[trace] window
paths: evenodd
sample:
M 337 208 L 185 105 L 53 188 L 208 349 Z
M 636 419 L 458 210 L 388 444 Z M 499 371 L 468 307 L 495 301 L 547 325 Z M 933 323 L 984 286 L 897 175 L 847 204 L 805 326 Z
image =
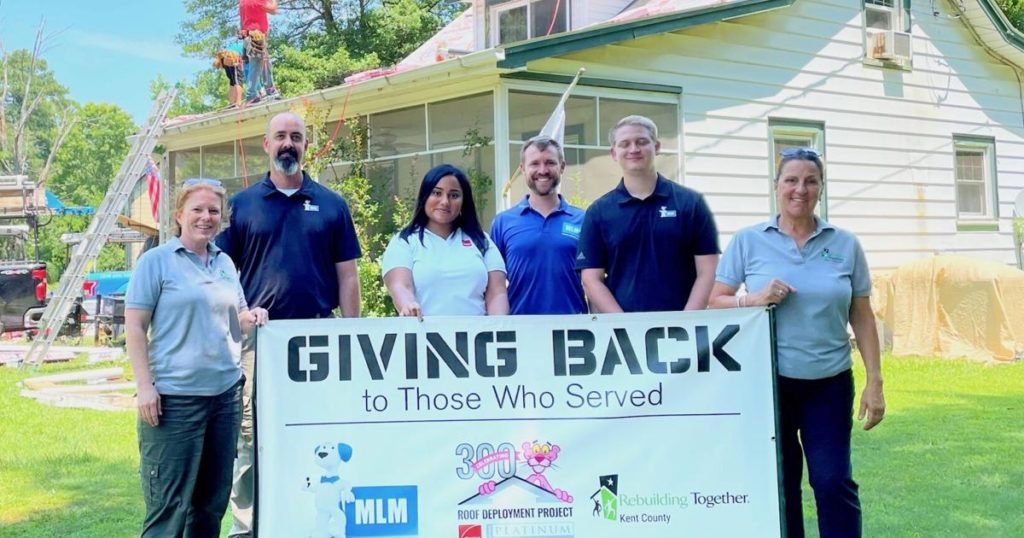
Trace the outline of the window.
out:
M 613 161 L 609 153 L 608 131 L 620 118 L 632 114 L 641 114 L 650 118 L 658 125 L 661 148 L 655 160 L 656 169 L 670 180 L 679 179 L 679 153 L 678 102 L 675 95 L 662 97 L 654 95 L 630 98 L 571 95 L 566 104 L 564 151 L 567 167 L 562 176 L 560 192 L 572 204 L 585 207 L 618 184 L 622 175 L 621 167 Z M 549 93 L 512 89 L 508 94 L 509 177 L 518 178 L 508 186 L 508 197 L 513 204 L 522 199 L 528 189 L 521 175 L 515 175 L 520 163 L 520 154 L 524 141 L 537 134 L 559 101 L 560 93 Z
M 379 113 L 370 115 L 369 123 L 370 137 L 370 158 L 386 157 L 425 151 L 426 147 L 426 119 L 423 106 L 417 106 L 409 108 Z
M 912 55 L 912 45 L 910 9 L 909 0 L 864 0 L 865 56 L 871 59 L 909 66 Z
M 956 191 L 957 216 L 960 221 L 981 220 L 990 221 L 997 218 L 997 205 L 995 194 L 995 148 L 993 139 L 970 137 L 954 137 L 954 176 Z
M 514 0 L 500 3 L 489 3 L 490 33 L 491 46 L 521 41 L 531 38 L 564 32 L 568 30 L 569 2 L 564 0 Z
M 792 120 L 781 120 L 769 119 L 769 148 L 771 157 L 769 161 L 769 173 L 770 211 L 773 216 L 777 210 L 775 194 L 775 179 L 779 164 L 781 160 L 780 152 L 788 148 L 812 148 L 824 157 L 824 124 L 820 123 Z M 820 218 L 827 220 L 827 183 L 823 177 L 823 186 L 815 212 Z

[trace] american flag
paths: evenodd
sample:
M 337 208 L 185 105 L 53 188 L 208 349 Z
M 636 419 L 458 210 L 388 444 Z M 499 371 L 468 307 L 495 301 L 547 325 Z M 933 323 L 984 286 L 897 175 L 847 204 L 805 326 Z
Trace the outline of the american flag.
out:
M 152 215 L 155 221 L 159 222 L 159 204 L 161 191 L 158 166 L 151 158 L 147 163 L 144 169 L 144 177 L 147 179 L 148 193 L 151 204 L 151 209 Z

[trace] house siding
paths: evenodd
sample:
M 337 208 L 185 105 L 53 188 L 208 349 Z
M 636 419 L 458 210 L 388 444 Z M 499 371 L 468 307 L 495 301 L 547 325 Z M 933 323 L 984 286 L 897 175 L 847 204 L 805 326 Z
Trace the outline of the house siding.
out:
M 584 65 L 588 76 L 682 86 L 681 128 L 685 183 L 703 192 L 716 214 L 724 246 L 736 230 L 768 218 L 770 208 L 769 119 L 819 122 L 825 125 L 828 219 L 858 234 L 873 269 L 889 269 L 918 258 L 939 253 L 956 253 L 1014 264 L 1011 218 L 1013 198 L 1024 186 L 1024 126 L 1021 85 L 1013 68 L 985 51 L 963 21 L 940 14 L 934 17 L 928 3 L 918 2 L 913 11 L 913 67 L 909 71 L 864 64 L 862 4 L 858 1 L 800 1 L 788 8 L 528 63 L 530 71 L 570 73 Z M 996 141 L 998 232 L 958 232 L 953 163 L 953 135 L 988 136 Z

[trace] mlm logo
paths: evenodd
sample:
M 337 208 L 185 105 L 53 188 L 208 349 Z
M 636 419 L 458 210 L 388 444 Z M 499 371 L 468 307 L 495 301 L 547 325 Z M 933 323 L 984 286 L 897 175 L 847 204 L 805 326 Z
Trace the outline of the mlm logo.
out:
M 599 477 L 599 489 L 591 496 L 591 500 L 595 503 L 592 515 L 597 516 L 610 521 L 618 521 L 618 509 L 619 505 L 618 490 L 618 475 L 605 475 Z
M 354 537 L 379 536 L 409 536 L 418 534 L 418 519 L 417 486 L 404 486 L 376 486 L 351 488 L 356 500 L 345 505 L 347 536 Z
M 482 526 L 478 524 L 460 524 L 458 531 L 458 538 L 483 538 Z

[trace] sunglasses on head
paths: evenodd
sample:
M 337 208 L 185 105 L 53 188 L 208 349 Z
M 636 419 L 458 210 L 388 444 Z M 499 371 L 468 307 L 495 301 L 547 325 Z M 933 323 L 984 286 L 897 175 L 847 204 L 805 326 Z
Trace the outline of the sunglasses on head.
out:
M 215 179 L 199 178 L 191 178 L 193 179 L 188 179 L 183 182 L 183 187 L 188 187 L 198 185 L 206 185 L 216 187 L 222 187 L 221 181 Z
M 813 148 L 793 147 L 783 149 L 779 153 L 782 158 L 801 157 L 806 157 L 814 159 L 820 158 L 823 156 Z

